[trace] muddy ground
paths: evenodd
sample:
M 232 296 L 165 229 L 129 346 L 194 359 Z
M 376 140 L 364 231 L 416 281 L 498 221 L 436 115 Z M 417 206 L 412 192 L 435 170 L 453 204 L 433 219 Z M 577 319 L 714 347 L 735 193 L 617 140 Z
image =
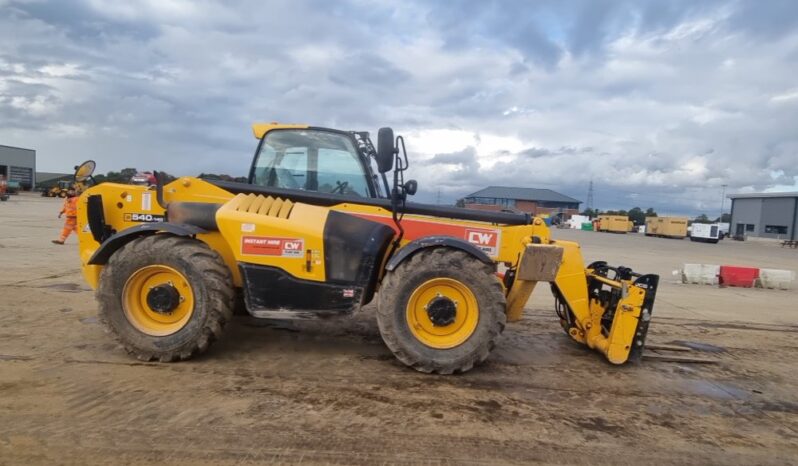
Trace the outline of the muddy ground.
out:
M 617 368 L 571 342 L 558 327 L 547 289 L 536 291 L 523 322 L 510 325 L 488 363 L 462 376 L 433 376 L 416 373 L 395 361 L 382 342 L 370 308 L 350 319 L 330 322 L 279 322 L 237 318 L 226 331 L 225 338 L 199 359 L 177 364 L 140 363 L 126 356 L 97 323 L 93 294 L 81 280 L 74 236 L 63 248 L 48 243 L 59 231 L 59 201 L 22 195 L 0 206 L 0 464 L 173 463 L 247 464 L 266 461 L 292 463 L 403 463 L 706 464 L 789 464 L 798 459 L 798 292 L 679 285 L 669 273 L 683 262 L 734 263 L 798 270 L 798 251 L 762 243 L 726 241 L 713 245 L 622 235 L 554 230 L 555 237 L 580 241 L 587 260 L 601 259 L 664 275 L 648 340 L 652 344 L 698 343 L 690 357 L 714 360 L 714 364 L 649 361 Z

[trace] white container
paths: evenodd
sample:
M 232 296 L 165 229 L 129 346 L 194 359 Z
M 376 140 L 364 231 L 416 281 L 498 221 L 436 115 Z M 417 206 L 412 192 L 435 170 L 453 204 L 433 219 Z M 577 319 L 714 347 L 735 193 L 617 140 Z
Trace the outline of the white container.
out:
M 793 288 L 796 277 L 795 271 L 775 269 L 760 269 L 759 277 L 755 285 L 762 288 L 777 289 L 781 289 L 785 290 Z
M 575 229 L 581 229 L 582 222 L 583 223 L 585 223 L 590 222 L 590 218 L 588 216 L 580 215 L 574 215 L 569 219 L 570 224 L 570 228 Z
M 719 285 L 718 277 L 720 270 L 720 266 L 712 264 L 683 264 L 682 273 L 682 283 L 689 284 Z

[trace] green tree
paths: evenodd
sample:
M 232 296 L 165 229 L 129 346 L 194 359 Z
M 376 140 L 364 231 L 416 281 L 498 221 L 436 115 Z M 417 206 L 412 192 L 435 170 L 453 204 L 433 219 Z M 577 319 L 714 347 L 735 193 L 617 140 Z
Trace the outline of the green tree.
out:
M 600 214 L 599 213 L 598 209 L 586 209 L 580 213 L 580 215 L 584 215 L 592 218 L 597 216 Z
M 658 216 L 656 212 L 655 212 L 653 208 L 649 207 L 645 212 L 645 217 L 656 217 Z
M 105 181 L 118 183 L 123 182 L 122 176 L 119 172 L 109 171 L 105 176 Z
M 706 216 L 708 215 L 702 213 L 702 214 L 696 217 L 693 221 L 693 223 L 711 223 L 710 219 Z
M 126 183 L 130 182 L 131 178 L 137 174 L 138 172 L 136 168 L 125 168 L 121 170 L 120 175 L 122 183 Z
M 726 223 L 730 223 L 731 219 L 731 214 L 729 213 L 723 213 L 720 217 L 715 220 L 715 222 Z
M 202 179 L 228 181 L 232 182 L 247 183 L 249 178 L 243 176 L 235 177 L 225 174 L 201 173 L 198 177 Z
M 645 218 L 646 216 L 642 209 L 638 207 L 634 207 L 628 211 L 628 215 L 630 220 L 634 222 L 635 224 L 640 225 L 645 223 Z

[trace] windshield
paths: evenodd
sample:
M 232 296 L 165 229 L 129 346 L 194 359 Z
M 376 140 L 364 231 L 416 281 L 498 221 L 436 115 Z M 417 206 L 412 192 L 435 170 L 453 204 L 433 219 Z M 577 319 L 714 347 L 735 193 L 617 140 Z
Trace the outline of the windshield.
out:
M 325 131 L 311 130 L 275 130 L 266 134 L 254 165 L 252 182 L 257 185 L 281 188 L 370 197 L 366 173 L 351 139 L 345 135 Z

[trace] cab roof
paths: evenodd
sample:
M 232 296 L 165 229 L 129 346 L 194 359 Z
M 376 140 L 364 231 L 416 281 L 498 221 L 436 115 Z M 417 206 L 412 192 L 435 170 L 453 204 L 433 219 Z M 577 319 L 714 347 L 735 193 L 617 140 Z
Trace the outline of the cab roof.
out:
M 269 123 L 254 123 L 252 126 L 253 134 L 256 139 L 262 139 L 265 134 L 270 131 L 276 129 L 305 129 L 310 127 L 306 124 L 287 124 L 276 122 L 271 122 Z

